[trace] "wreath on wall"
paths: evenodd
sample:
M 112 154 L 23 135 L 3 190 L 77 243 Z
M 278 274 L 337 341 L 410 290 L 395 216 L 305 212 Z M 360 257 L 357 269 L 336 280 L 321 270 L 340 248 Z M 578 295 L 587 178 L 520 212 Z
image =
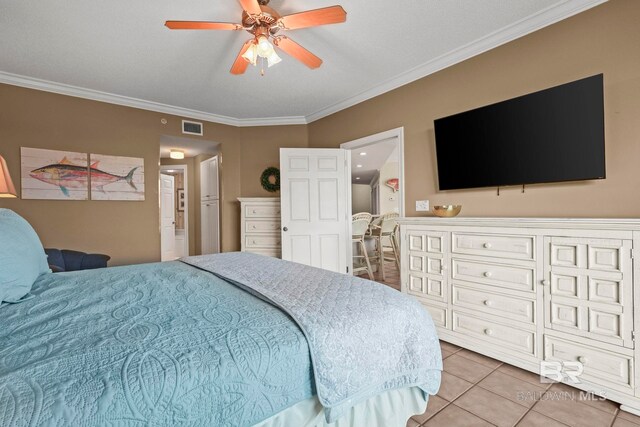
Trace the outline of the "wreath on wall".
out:
M 280 172 L 278 168 L 274 167 L 269 167 L 263 171 L 260 179 L 262 187 L 269 192 L 276 192 L 280 190 Z

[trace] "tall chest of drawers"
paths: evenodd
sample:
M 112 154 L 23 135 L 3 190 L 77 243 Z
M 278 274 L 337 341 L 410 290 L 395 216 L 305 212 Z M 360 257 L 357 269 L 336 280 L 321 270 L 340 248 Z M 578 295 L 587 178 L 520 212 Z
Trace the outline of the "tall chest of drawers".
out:
M 640 290 L 634 292 L 634 284 L 639 281 L 640 271 L 633 249 L 640 246 L 640 220 L 628 220 L 473 218 L 404 218 L 400 221 L 401 255 L 401 289 L 421 302 L 431 314 L 441 339 L 537 373 L 546 365 L 579 365 L 582 370 L 578 384 L 569 378 L 569 384 L 622 403 L 625 410 L 640 414 L 640 369 L 635 368 L 640 361 L 640 348 L 636 343 L 634 331 L 639 329 Z
M 280 226 L 281 222 L 280 207 L 280 198 L 239 198 L 241 209 L 241 250 L 244 252 L 250 252 L 279 258 L 281 255 L 281 237 Z

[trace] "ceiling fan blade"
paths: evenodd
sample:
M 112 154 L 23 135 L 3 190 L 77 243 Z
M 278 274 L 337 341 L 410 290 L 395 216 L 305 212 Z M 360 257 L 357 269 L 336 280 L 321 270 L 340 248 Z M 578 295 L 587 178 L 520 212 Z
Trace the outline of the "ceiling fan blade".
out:
M 275 45 L 288 54 L 308 66 L 309 68 L 314 69 L 320 67 L 323 61 L 318 57 L 289 38 L 285 36 L 274 38 Z
M 262 13 L 262 11 L 259 4 L 257 0 L 239 0 L 240 3 L 244 10 L 250 15 L 258 15 Z
M 173 30 L 239 30 L 244 28 L 239 24 L 219 22 L 195 21 L 166 21 L 165 26 Z
M 340 6 L 332 6 L 329 7 L 302 12 L 285 16 L 280 18 L 279 22 L 284 29 L 297 29 L 344 22 L 346 21 L 346 11 Z
M 237 75 L 243 74 L 246 70 L 249 64 L 249 62 L 245 59 L 242 56 L 253 42 L 253 39 L 247 41 L 242 47 L 236 59 L 231 68 L 230 73 Z

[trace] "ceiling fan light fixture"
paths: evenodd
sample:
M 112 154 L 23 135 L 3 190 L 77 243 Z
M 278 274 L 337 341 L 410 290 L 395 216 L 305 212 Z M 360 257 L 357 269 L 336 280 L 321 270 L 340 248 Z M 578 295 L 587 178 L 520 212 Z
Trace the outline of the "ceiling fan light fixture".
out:
M 271 54 L 267 57 L 268 67 L 272 67 L 272 66 L 277 64 L 283 60 L 277 54 L 274 49 Z
M 253 43 L 248 47 L 246 51 L 242 56 L 247 62 L 255 66 L 257 61 L 258 53 L 258 49 L 255 43 Z
M 269 41 L 267 37 L 263 35 L 259 35 L 257 39 L 257 53 L 259 57 L 265 58 L 269 58 L 274 52 L 274 47 Z

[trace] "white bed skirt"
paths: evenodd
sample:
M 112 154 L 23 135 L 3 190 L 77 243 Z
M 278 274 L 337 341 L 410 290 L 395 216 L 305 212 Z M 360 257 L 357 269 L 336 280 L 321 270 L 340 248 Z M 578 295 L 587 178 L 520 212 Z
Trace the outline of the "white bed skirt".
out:
M 316 396 L 298 403 L 254 426 L 255 427 L 357 427 L 361 426 L 374 427 L 405 427 L 409 417 L 416 414 L 420 414 L 425 411 L 428 400 L 417 386 L 403 389 L 392 390 L 373 397 L 351 408 L 349 412 L 331 424 L 326 423 L 323 408 Z

